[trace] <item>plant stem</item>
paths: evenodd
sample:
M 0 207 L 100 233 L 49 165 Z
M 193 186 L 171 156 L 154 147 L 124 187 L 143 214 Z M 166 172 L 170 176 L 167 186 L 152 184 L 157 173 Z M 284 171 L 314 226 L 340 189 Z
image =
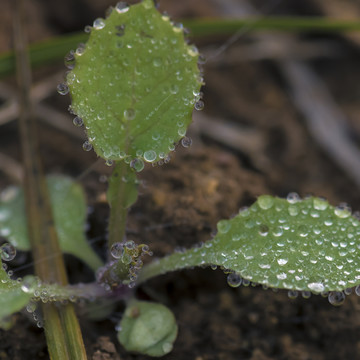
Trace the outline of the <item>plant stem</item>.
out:
M 22 0 L 14 0 L 14 36 L 17 73 L 18 77 L 20 110 L 19 123 L 24 165 L 24 187 L 29 237 L 32 247 L 32 252 L 35 265 L 35 272 L 43 282 L 67 285 L 67 277 L 64 262 L 58 241 L 53 219 L 46 181 L 42 169 L 36 134 L 36 125 L 32 113 L 32 105 L 30 99 L 31 73 L 23 27 L 24 12 Z M 51 359 L 86 359 L 86 354 L 78 322 L 72 304 L 64 307 L 58 307 L 53 304 L 42 304 L 45 332 L 49 351 Z
M 202 19 L 184 20 L 183 23 L 185 27 L 190 29 L 192 37 L 219 35 L 230 35 L 244 28 L 248 30 L 275 30 L 299 32 L 301 31 L 336 32 L 345 32 L 360 31 L 360 21 L 339 20 L 321 17 L 252 17 L 254 18 L 236 19 Z M 30 58 L 32 67 L 52 63 L 61 59 L 69 50 L 78 46 L 78 44 L 87 40 L 89 34 L 81 33 L 68 34 L 33 44 L 30 48 Z M 0 77 L 15 72 L 14 52 L 8 52 L 0 55 Z
M 118 242 L 122 242 L 125 238 L 127 214 L 128 214 L 128 208 L 136 201 L 137 195 L 136 175 L 129 165 L 124 162 L 126 161 L 118 161 L 115 165 L 112 175 L 109 180 L 109 188 L 107 193 L 108 201 L 110 206 L 109 231 L 108 245 L 110 250 L 112 245 Z

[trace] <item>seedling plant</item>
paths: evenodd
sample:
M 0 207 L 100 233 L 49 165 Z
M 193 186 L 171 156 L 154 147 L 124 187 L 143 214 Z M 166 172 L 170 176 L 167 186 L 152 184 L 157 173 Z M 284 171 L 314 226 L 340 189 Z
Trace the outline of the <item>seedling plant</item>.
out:
M 191 122 L 193 109 L 200 110 L 204 107 L 200 90 L 204 82 L 199 65 L 202 60 L 196 47 L 187 44 L 182 25 L 171 21 L 168 15 L 159 13 L 152 0 L 144 0 L 132 7 L 121 1 L 108 12 L 106 19 L 97 19 L 85 30 L 90 33 L 88 41 L 66 55 L 65 64 L 69 70 L 66 75 L 66 81 L 58 86 L 58 93 L 65 95 L 70 93 L 72 102 L 69 108 L 74 117 L 74 126 L 84 126 L 88 138 L 83 145 L 85 151 L 93 150 L 113 169 L 108 182 L 107 198 L 110 208 L 108 231 L 108 256 L 105 262 L 91 248 L 85 236 L 86 204 L 83 187 L 77 182 L 66 176 L 50 175 L 43 181 L 30 162 L 27 178 L 40 181 L 41 185 L 7 188 L 2 192 L 0 206 L 0 234 L 8 240 L 1 247 L 0 319 L 4 328 L 11 326 L 10 315 L 24 308 L 36 318 L 38 326 L 45 328 L 50 355 L 54 359 L 86 359 L 78 323 L 70 303 L 80 301 L 89 303 L 111 299 L 126 302 L 126 309 L 117 328 L 118 341 L 129 351 L 157 357 L 171 352 L 178 331 L 176 321 L 171 311 L 162 304 L 136 299 L 134 289 L 149 279 L 172 271 L 201 266 L 220 267 L 227 275 L 228 284 L 233 287 L 261 284 L 265 288 L 286 289 L 290 297 L 320 294 L 328 299 L 332 305 L 341 305 L 352 287 L 360 296 L 360 227 L 359 216 L 345 204 L 334 207 L 324 199 L 310 196 L 303 199 L 291 192 L 285 200 L 268 195 L 261 195 L 252 206 L 243 209 L 231 219 L 218 221 L 216 236 L 198 246 L 143 263 L 144 257 L 153 255 L 148 244 L 137 244 L 126 236 L 126 221 L 129 208 L 135 203 L 138 193 L 137 174 L 143 170 L 146 164 L 161 165 L 170 161 L 170 154 L 179 142 L 186 148 L 192 143 L 185 133 Z M 16 279 L 5 263 L 15 258 L 17 250 L 32 251 L 35 262 L 41 256 L 48 256 L 59 247 L 63 253 L 72 254 L 86 263 L 94 272 L 97 281 L 88 284 L 68 285 L 61 258 L 51 263 L 51 273 L 40 265 L 35 265 L 35 274 Z M 41 218 L 46 216 L 54 226 L 46 227 L 55 246 L 44 251 L 41 243 L 42 235 L 33 223 L 43 225 Z M 38 207 L 39 218 L 28 213 L 35 196 L 48 198 L 48 207 Z

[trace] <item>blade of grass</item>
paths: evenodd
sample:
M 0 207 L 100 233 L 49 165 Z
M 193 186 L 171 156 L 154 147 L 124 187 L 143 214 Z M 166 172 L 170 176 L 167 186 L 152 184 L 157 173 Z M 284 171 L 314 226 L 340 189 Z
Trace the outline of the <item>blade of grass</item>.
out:
M 67 284 L 67 277 L 63 258 L 59 246 L 52 215 L 50 202 L 45 178 L 43 174 L 36 134 L 36 124 L 32 112 L 32 107 L 30 99 L 31 73 L 23 28 L 24 10 L 22 0 L 15 0 L 13 4 L 14 14 L 14 35 L 17 77 L 19 89 L 19 100 L 20 106 L 19 127 L 22 146 L 24 166 L 24 184 L 29 235 L 32 246 L 32 252 L 35 264 L 35 271 L 42 281 L 49 283 Z M 70 359 L 87 359 L 78 322 L 72 304 L 64 307 L 57 307 L 53 304 L 42 304 L 45 331 L 50 357 L 57 360 Z
M 232 34 L 245 27 L 249 30 L 273 30 L 298 32 L 303 31 L 334 32 L 345 32 L 360 31 L 360 21 L 352 21 L 340 20 L 318 17 L 255 17 L 243 19 L 205 19 L 183 20 L 184 27 L 190 28 L 191 36 L 196 37 L 216 35 L 227 35 Z M 76 48 L 78 44 L 87 41 L 88 34 L 81 32 L 55 37 L 51 39 L 33 44 L 29 49 L 31 66 L 34 67 L 47 64 L 57 61 L 61 62 L 65 54 L 70 50 Z M 15 73 L 15 56 L 13 51 L 0 54 L 0 77 Z

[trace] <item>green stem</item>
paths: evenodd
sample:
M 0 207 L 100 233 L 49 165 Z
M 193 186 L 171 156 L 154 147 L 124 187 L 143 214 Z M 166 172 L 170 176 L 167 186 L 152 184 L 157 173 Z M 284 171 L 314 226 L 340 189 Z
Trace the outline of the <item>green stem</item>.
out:
M 137 195 L 136 175 L 129 165 L 124 162 L 126 161 L 118 161 L 115 165 L 112 175 L 109 180 L 109 188 L 107 194 L 108 200 L 110 207 L 110 215 L 108 233 L 109 231 L 108 244 L 110 249 L 112 245 L 118 242 L 123 242 L 125 238 L 127 216 L 129 207 L 136 201 Z
M 174 253 L 159 259 L 157 259 L 148 264 L 144 265 L 140 272 L 136 282 L 138 285 L 146 281 L 151 278 L 170 272 L 187 268 L 206 265 L 210 264 L 205 264 L 201 255 L 199 255 L 198 249 L 194 248 L 190 248 L 184 252 L 178 253 Z M 186 257 L 186 261 L 184 261 L 184 257 Z
M 230 35 L 244 28 L 248 30 L 273 30 L 298 32 L 302 31 L 333 32 L 347 32 L 360 31 L 360 21 L 339 20 L 320 17 L 252 17 L 254 18 L 236 19 L 204 19 L 184 20 L 183 25 L 191 30 L 191 36 L 196 37 L 217 35 Z M 62 60 L 64 56 L 69 50 L 77 47 L 79 43 L 86 42 L 89 35 L 82 32 L 76 33 L 68 34 L 33 44 L 30 48 L 30 60 L 33 67 L 51 63 Z M 0 77 L 15 72 L 15 55 L 13 51 L 2 54 L 0 57 Z
M 22 145 L 25 178 L 24 183 L 28 229 L 36 273 L 43 282 L 67 285 L 67 276 L 54 225 L 46 181 L 42 169 L 36 134 L 36 125 L 32 113 L 32 105 L 30 99 L 31 73 L 23 26 L 24 12 L 22 0 L 14 0 L 14 34 L 17 72 L 18 78 L 20 111 L 19 122 L 20 134 Z M 51 359 L 61 360 L 66 359 L 87 359 L 77 318 L 71 305 L 64 307 L 57 307 L 53 304 L 42 304 L 45 332 L 49 351 Z

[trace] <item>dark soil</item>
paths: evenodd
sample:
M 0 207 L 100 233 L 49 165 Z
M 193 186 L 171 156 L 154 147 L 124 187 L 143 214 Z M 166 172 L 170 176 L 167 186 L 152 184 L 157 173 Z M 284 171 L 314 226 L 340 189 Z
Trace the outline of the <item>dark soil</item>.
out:
M 360 189 L 351 179 L 313 139 L 302 116 L 292 102 L 286 82 L 275 60 L 249 61 L 234 60 L 230 62 L 217 61 L 205 66 L 206 85 L 204 89 L 205 115 L 225 120 L 250 132 L 254 138 L 254 144 L 236 147 L 229 145 L 220 138 L 205 136 L 201 128 L 194 124 L 189 133 L 194 143 L 188 150 L 178 146 L 169 164 L 163 166 L 147 167 L 140 175 L 142 183 L 138 202 L 131 208 L 128 226 L 128 237 L 136 241 L 149 244 L 155 256 L 164 256 L 179 247 L 188 247 L 210 238 L 218 220 L 231 217 L 242 207 L 250 205 L 258 195 L 266 193 L 281 196 L 296 190 L 302 197 L 310 193 L 326 197 L 331 203 L 348 202 L 355 210 L 360 208 Z M 179 334 L 173 350 L 164 360 L 237 360 L 241 359 L 262 360 L 288 359 L 296 360 L 360 359 L 360 307 L 357 295 L 349 295 L 341 307 L 333 307 L 321 296 L 289 300 L 286 291 L 275 292 L 252 286 L 233 289 L 226 284 L 226 277 L 221 270 L 196 269 L 169 274 L 150 281 L 137 290 L 138 297 L 162 302 L 170 307 L 178 320 Z M 356 44 L 341 36 L 335 36 L 331 39 L 349 50 L 341 57 L 308 62 L 324 80 L 349 121 L 348 125 L 354 139 L 360 140 L 360 74 L 359 65 L 360 55 Z M 39 2 L 31 3 L 38 25 L 29 36 L 33 40 L 42 36 L 79 29 L 93 18 L 102 15 L 106 4 L 93 1 Z M 95 155 L 81 151 L 81 141 L 42 123 L 40 137 L 46 170 L 78 176 L 96 161 Z M 0 360 L 48 359 L 44 334 L 24 313 L 14 316 L 14 326 L 8 331 L 0 331 Z M 121 304 L 116 304 L 115 312 L 105 320 L 92 322 L 82 315 L 81 321 L 89 359 L 144 360 L 147 356 L 127 354 L 118 344 L 114 328 L 123 308 Z M 101 166 L 83 178 L 91 206 L 89 237 L 100 252 L 105 253 L 104 235 L 108 210 L 104 202 L 106 186 L 100 179 L 100 173 L 109 174 L 109 168 Z M 164 1 L 162 7 L 177 16 L 192 16 L 217 15 L 217 2 L 193 1 L 174 2 Z M 1 152 L 19 160 L 20 155 L 16 124 L 10 123 L 1 127 L 0 136 Z M 68 257 L 70 278 L 75 281 L 92 278 L 90 272 L 74 259 Z M 54 92 L 45 102 L 65 111 L 70 99 L 58 99 Z M 35 74 L 35 79 L 40 80 L 62 67 L 40 69 Z M 316 1 L 306 1 L 301 10 L 316 13 Z M 282 11 L 280 2 L 278 12 L 290 13 L 298 10 L 287 4 Z M 1 187 L 10 184 L 12 180 L 3 173 L 0 181 Z M 250 36 L 244 35 L 238 40 L 239 45 L 249 43 Z M 199 45 L 212 44 L 212 38 L 199 40 Z M 214 45 L 221 46 L 227 38 L 222 38 Z M 1 45 L 4 50 L 7 46 L 5 39 Z

